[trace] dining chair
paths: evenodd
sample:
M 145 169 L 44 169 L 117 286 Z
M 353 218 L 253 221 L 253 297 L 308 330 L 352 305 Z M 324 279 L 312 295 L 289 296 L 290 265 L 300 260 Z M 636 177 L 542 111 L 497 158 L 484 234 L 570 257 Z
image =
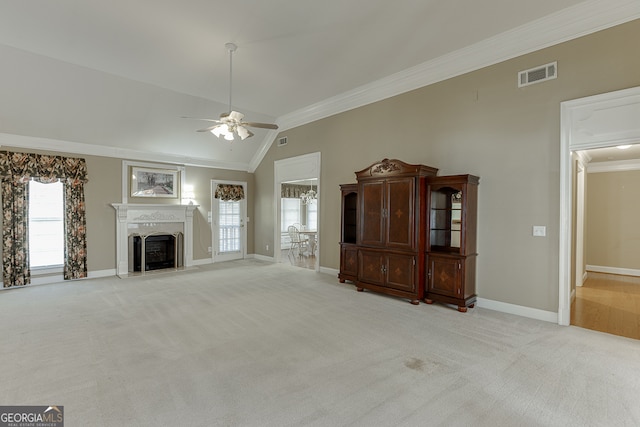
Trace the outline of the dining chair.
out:
M 298 228 L 292 225 L 288 227 L 288 232 L 291 244 L 288 251 L 287 256 L 290 256 L 293 252 L 295 247 L 299 248 L 298 249 L 298 256 L 302 257 L 302 249 L 307 243 L 307 239 L 301 239 Z

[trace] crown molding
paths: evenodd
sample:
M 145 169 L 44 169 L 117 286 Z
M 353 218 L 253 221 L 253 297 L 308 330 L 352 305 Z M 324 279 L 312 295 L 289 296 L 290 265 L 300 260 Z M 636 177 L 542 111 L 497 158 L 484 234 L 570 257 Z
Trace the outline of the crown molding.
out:
M 585 167 L 591 162 L 592 158 L 588 153 L 587 151 L 575 151 L 575 153 L 579 162 L 582 167 Z
M 587 166 L 587 173 L 617 172 L 626 171 L 631 171 L 640 170 L 640 159 L 632 159 L 630 160 L 613 161 L 601 162 L 589 163 Z
M 270 130 L 260 144 L 258 151 L 254 155 L 249 163 L 248 172 L 254 173 L 266 155 L 273 142 L 274 142 L 279 133 L 279 130 Z
M 243 171 L 249 171 L 249 165 L 245 163 L 222 162 L 204 158 L 198 158 L 128 149 L 81 143 L 46 138 L 0 133 L 0 147 L 24 148 L 47 151 L 63 152 L 74 154 L 97 156 L 129 160 L 138 160 L 190 166 Z
M 280 128 L 280 132 L 388 98 L 520 56 L 640 18 L 640 2 L 636 0 L 589 0 L 458 50 L 362 86 L 281 116 L 276 121 Z M 260 164 L 277 135 L 268 135 L 263 141 L 259 150 L 250 161 L 250 171 L 253 172 Z
M 375 102 L 482 68 L 535 51 L 640 18 L 640 2 L 636 0 L 589 0 L 539 19 L 448 54 L 311 105 L 282 116 L 277 120 L 282 131 Z

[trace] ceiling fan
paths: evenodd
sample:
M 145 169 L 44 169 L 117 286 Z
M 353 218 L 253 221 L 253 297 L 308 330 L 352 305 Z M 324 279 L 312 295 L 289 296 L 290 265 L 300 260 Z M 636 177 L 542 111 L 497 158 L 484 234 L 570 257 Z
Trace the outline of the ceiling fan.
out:
M 235 133 L 243 140 L 254 135 L 247 127 L 270 129 L 279 129 L 276 124 L 249 122 L 242 121 L 245 115 L 232 109 L 232 60 L 233 54 L 238 47 L 233 43 L 226 43 L 225 46 L 229 53 L 229 109 L 227 113 L 221 114 L 219 119 L 195 119 L 216 123 L 216 124 L 206 128 L 197 130 L 197 132 L 210 132 L 219 137 L 223 136 L 225 140 L 233 141 Z

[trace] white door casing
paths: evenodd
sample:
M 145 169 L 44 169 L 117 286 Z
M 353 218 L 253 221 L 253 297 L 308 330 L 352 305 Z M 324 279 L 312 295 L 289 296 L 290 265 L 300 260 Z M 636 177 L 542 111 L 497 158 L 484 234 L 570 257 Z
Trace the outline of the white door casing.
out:
M 571 282 L 572 196 L 572 171 L 571 152 L 640 142 L 640 86 L 618 91 L 567 101 L 561 103 L 560 170 L 560 220 L 559 253 L 559 292 L 558 325 L 570 325 Z
M 317 152 L 286 159 L 278 160 L 274 162 L 274 261 L 280 262 L 281 244 L 281 184 L 284 182 L 307 179 L 316 179 L 317 185 L 316 190 L 318 195 L 317 204 L 318 213 L 317 228 L 317 246 L 321 247 L 320 237 L 321 221 L 321 211 L 320 206 L 322 194 L 320 178 L 321 164 L 321 153 Z M 319 271 L 319 263 L 320 253 L 317 251 L 315 271 Z

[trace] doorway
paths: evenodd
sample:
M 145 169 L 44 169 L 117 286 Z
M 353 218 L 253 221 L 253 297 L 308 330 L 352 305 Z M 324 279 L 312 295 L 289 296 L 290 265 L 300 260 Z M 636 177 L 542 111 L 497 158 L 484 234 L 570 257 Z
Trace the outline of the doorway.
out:
M 637 238 L 637 221 L 640 205 L 640 144 L 577 151 L 575 236 L 576 282 L 575 295 L 571 307 L 571 325 L 640 340 L 640 266 L 638 259 L 640 248 Z M 589 174 L 585 191 L 581 192 L 581 169 Z M 580 213 L 584 208 L 587 225 L 580 227 Z M 581 231 L 586 239 L 586 251 L 580 251 Z M 578 262 L 582 253 L 589 254 L 588 262 Z M 579 269 L 580 265 L 589 272 L 583 276 Z M 586 200 L 580 198 L 584 192 Z
M 619 91 L 568 101 L 561 103 L 560 195 L 559 287 L 558 324 L 569 325 L 571 317 L 571 303 L 575 295 L 575 289 L 572 285 L 572 260 L 576 254 L 572 248 L 573 228 L 575 218 L 572 205 L 575 196 L 572 185 L 573 167 L 572 153 L 576 151 L 637 143 L 640 139 L 640 86 Z
M 283 212 L 283 199 L 299 199 L 290 201 L 289 205 L 300 204 L 300 221 L 296 223 L 300 225 L 300 231 L 308 232 L 305 239 L 307 243 L 302 248 L 309 254 L 311 249 L 309 239 L 314 238 L 315 244 L 312 263 L 307 267 L 319 272 L 321 249 L 321 194 L 320 166 L 321 154 L 317 152 L 281 160 L 274 162 L 274 202 L 275 209 L 274 220 L 274 261 L 279 262 L 285 261 L 291 263 L 289 259 L 291 252 L 289 251 L 291 242 L 283 230 L 284 225 L 292 221 L 287 212 Z M 311 206 L 304 207 L 301 196 L 302 192 L 308 193 L 311 189 L 315 194 L 315 200 L 311 202 Z M 294 193 L 283 193 L 283 189 L 291 185 L 300 185 L 300 192 Z M 302 230 L 303 222 L 310 222 L 308 229 Z M 294 250 L 297 257 L 299 247 L 295 247 Z M 284 196 L 292 195 L 296 197 L 284 197 Z M 311 229 L 315 224 L 315 230 Z
M 284 182 L 281 185 L 281 219 L 280 223 L 281 235 L 281 245 L 280 262 L 302 268 L 315 269 L 316 263 L 316 254 L 319 248 L 317 242 L 318 215 L 317 192 L 317 178 Z
M 247 182 L 211 180 L 212 200 L 212 257 L 214 262 L 229 261 L 246 258 L 246 211 Z

